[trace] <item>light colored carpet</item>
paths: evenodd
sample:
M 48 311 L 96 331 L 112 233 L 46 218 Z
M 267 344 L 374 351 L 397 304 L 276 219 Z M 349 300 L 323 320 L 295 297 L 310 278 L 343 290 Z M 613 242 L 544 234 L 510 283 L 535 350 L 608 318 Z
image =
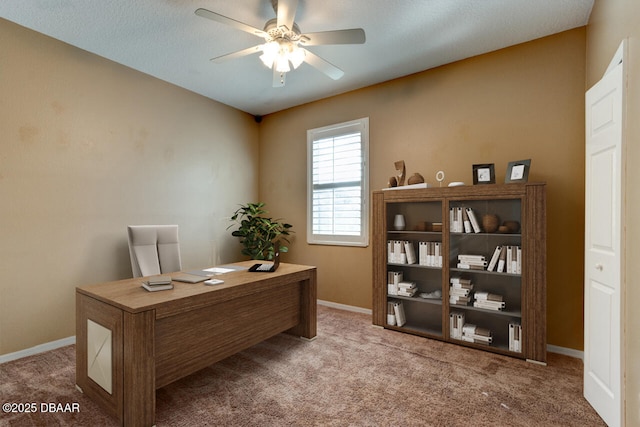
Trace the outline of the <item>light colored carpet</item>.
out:
M 516 359 L 373 327 L 370 316 L 318 306 L 318 338 L 308 343 L 284 333 L 157 391 L 157 410 L 156 421 L 158 426 L 559 426 L 606 426 L 582 396 L 582 361 L 569 357 L 549 353 L 548 366 L 541 366 Z M 0 402 L 78 403 L 80 413 L 0 413 L 0 425 L 17 426 L 118 425 L 75 388 L 75 347 L 69 346 L 60 349 L 0 365 Z

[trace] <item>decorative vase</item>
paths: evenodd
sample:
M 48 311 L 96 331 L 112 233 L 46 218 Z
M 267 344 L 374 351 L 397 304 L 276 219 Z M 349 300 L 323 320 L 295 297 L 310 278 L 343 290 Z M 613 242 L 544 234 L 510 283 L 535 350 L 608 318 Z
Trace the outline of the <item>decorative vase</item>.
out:
M 497 231 L 500 223 L 499 217 L 494 214 L 485 214 L 482 218 L 482 224 L 483 230 L 487 233 L 493 233 Z
M 403 215 L 401 214 L 397 214 L 394 218 L 394 229 L 398 231 L 404 230 L 405 228 L 405 220 Z
M 420 174 L 419 173 L 415 173 L 410 177 L 408 179 L 408 185 L 418 184 L 420 183 L 424 183 L 425 181 L 424 177 Z
M 517 221 L 510 220 L 512 221 L 504 221 L 503 224 L 507 229 L 508 234 L 509 233 L 517 233 L 520 229 L 520 223 Z

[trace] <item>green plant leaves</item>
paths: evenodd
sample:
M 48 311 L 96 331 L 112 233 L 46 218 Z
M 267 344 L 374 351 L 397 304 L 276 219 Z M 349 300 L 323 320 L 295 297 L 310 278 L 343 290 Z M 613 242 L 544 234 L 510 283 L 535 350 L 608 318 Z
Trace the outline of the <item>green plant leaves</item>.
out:
M 271 260 L 274 256 L 274 242 L 279 239 L 289 242 L 287 238 L 282 236 L 287 236 L 295 231 L 289 230 L 293 227 L 291 224 L 279 222 L 281 220 L 263 216 L 269 212 L 264 209 L 265 203 L 259 202 L 257 203 L 248 203 L 239 207 L 230 218 L 239 228 L 236 230 L 232 231 L 232 236 L 240 238 L 240 242 L 243 246 L 241 253 L 257 260 Z M 288 252 L 288 247 L 283 245 L 281 241 L 280 248 L 280 252 Z M 227 228 L 233 227 L 233 224 Z

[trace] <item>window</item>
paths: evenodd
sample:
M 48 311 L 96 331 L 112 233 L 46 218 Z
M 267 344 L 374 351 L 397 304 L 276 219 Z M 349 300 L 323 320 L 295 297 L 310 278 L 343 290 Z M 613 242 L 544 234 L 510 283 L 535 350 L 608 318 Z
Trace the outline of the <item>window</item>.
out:
M 308 168 L 307 241 L 312 244 L 368 246 L 368 212 L 366 208 L 368 195 L 368 117 L 357 120 L 307 131 Z

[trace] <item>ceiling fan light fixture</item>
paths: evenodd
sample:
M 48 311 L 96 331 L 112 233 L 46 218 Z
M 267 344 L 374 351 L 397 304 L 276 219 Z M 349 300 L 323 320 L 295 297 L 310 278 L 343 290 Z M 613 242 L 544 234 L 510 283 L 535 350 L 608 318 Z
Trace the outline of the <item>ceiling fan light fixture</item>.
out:
M 287 40 L 275 40 L 264 44 L 259 48 L 264 52 L 260 55 L 260 59 L 266 67 L 271 69 L 275 68 L 277 72 L 284 73 L 291 71 L 290 62 L 294 69 L 298 68 L 305 59 L 305 51 L 297 45 L 297 43 Z
M 305 50 L 296 45 L 292 45 L 292 48 L 289 54 L 289 59 L 293 65 L 294 69 L 297 69 L 305 59 Z
M 281 73 L 288 72 L 290 71 L 289 61 L 286 55 L 283 55 L 281 52 L 276 59 L 275 66 L 277 71 Z
M 260 57 L 261 60 L 266 67 L 271 68 L 276 60 L 280 50 L 279 42 L 274 41 L 263 44 L 261 47 L 263 53 Z

